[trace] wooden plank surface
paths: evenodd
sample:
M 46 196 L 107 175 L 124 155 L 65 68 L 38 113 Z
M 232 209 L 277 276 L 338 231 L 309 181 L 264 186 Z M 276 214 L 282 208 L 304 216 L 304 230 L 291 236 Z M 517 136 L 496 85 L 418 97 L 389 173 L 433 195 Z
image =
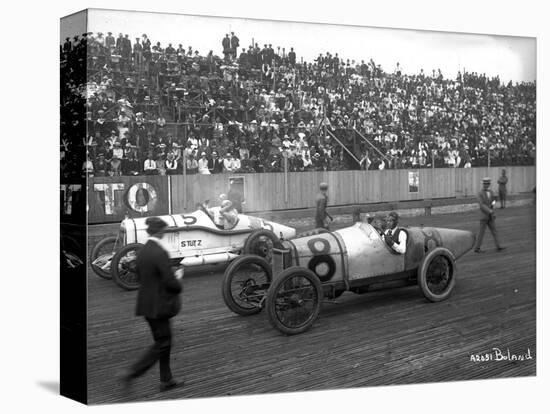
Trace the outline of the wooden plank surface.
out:
M 174 341 L 171 365 L 175 376 L 185 380 L 186 386 L 163 394 L 158 393 L 158 366 L 137 380 L 129 393 L 125 394 L 117 378 L 153 341 L 144 320 L 134 316 L 135 292 L 122 291 L 113 282 L 101 279 L 89 271 L 89 396 L 92 403 L 269 393 L 473 379 L 530 376 L 536 373 L 535 207 L 529 206 L 498 211 L 497 225 L 501 238 L 508 248 L 504 253 L 496 253 L 490 234 L 486 233 L 484 244 L 485 254 L 469 253 L 458 261 L 458 281 L 451 297 L 442 303 L 427 303 L 416 286 L 359 295 L 345 292 L 335 304 L 323 304 L 320 317 L 307 333 L 290 337 L 284 336 L 270 326 L 265 312 L 249 317 L 238 316 L 227 309 L 221 297 L 222 266 L 189 273 L 184 279 L 183 310 L 173 321 Z M 404 219 L 402 224 L 438 226 L 478 231 L 478 212 Z M 507 361 L 471 362 L 470 355 L 490 353 L 494 347 L 517 354 L 530 351 L 534 359 L 526 361 Z

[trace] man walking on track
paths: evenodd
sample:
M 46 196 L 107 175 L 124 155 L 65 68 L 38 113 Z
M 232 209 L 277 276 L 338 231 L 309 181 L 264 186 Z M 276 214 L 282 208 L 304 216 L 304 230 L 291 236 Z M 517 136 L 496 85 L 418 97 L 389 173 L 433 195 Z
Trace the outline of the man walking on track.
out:
M 329 224 L 328 219 L 333 220 L 332 218 L 326 210 L 328 202 L 328 197 L 327 193 L 328 189 L 328 184 L 323 182 L 319 187 L 320 191 L 316 196 L 316 211 L 315 218 L 316 228 L 322 228 L 329 229 Z
M 150 217 L 145 221 L 148 226 L 147 231 L 150 237 L 138 254 L 136 260 L 136 268 L 140 283 L 137 299 L 136 315 L 144 317 L 150 327 L 154 340 L 154 344 L 146 352 L 131 368 L 128 374 L 123 377 L 124 385 L 128 388 L 134 379 L 142 375 L 158 361 L 160 368 L 160 391 L 165 391 L 183 385 L 183 382 L 178 382 L 173 378 L 170 366 L 170 356 L 172 337 L 170 319 L 178 314 L 181 306 L 180 295 L 182 289 L 179 280 L 183 275 L 181 271 L 173 273 L 168 253 L 162 241 L 167 224 L 161 219 L 157 217 Z
M 496 199 L 492 190 L 490 190 L 491 179 L 487 177 L 483 179 L 483 188 L 478 194 L 478 201 L 481 214 L 479 231 L 474 251 L 477 253 L 484 253 L 480 248 L 483 241 L 485 231 L 485 227 L 488 227 L 492 234 L 498 251 L 501 251 L 505 249 L 499 242 L 495 221 L 494 207 L 496 203 Z

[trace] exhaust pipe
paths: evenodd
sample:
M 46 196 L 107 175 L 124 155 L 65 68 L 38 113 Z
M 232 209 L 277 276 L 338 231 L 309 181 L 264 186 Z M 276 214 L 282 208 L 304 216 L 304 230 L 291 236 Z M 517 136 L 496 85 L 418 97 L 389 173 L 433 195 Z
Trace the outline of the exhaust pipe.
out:
M 227 253 L 219 253 L 206 255 L 186 257 L 181 260 L 180 264 L 186 267 L 196 266 L 200 266 L 208 264 L 216 264 L 227 263 L 233 260 L 239 256 L 234 253 Z

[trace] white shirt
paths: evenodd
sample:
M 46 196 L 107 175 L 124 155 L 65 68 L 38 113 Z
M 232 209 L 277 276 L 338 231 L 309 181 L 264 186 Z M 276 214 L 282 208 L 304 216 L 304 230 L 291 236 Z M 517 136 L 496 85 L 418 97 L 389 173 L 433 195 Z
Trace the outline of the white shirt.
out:
M 198 160 L 198 170 L 199 174 L 210 174 L 210 172 L 208 168 L 208 160 L 202 158 Z
M 144 170 L 155 170 L 156 168 L 156 164 L 154 160 L 150 159 L 146 159 L 144 163 Z
M 407 237 L 407 233 L 405 231 L 401 230 L 399 233 L 399 241 L 398 243 L 394 243 L 391 247 L 393 250 L 401 254 L 404 254 L 406 250 Z M 388 236 L 392 237 L 397 227 L 396 228 L 387 230 L 386 233 Z

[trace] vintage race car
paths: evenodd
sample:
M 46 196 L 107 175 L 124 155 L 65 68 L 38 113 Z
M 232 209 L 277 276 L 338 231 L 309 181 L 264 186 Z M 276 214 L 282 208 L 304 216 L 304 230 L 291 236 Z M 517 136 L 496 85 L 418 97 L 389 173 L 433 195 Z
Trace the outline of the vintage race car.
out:
M 293 228 L 252 216 L 239 214 L 237 221 L 232 228 L 226 229 L 218 222 L 219 206 L 207 210 L 202 208 L 192 213 L 159 216 L 169 224 L 163 239 L 168 249 L 174 265 L 187 267 L 230 262 L 242 253 L 258 255 L 270 262 L 272 247 L 282 239 L 288 239 L 294 237 L 297 231 Z M 112 278 L 122 288 L 131 290 L 139 287 L 134 265 L 136 253 L 147 240 L 145 218 L 127 218 L 121 222 L 118 235 L 104 238 L 93 247 L 90 259 L 91 266 L 95 273 L 106 279 Z
M 225 271 L 222 287 L 223 299 L 230 310 L 241 315 L 255 314 L 265 307 L 270 321 L 275 328 L 288 335 L 301 333 L 310 328 L 318 316 L 323 299 L 333 300 L 346 291 L 362 293 L 385 288 L 417 284 L 428 301 L 437 302 L 448 298 L 456 282 L 456 260 L 474 247 L 475 237 L 472 232 L 452 229 L 423 227 L 402 228 L 407 234 L 407 246 L 405 254 L 399 254 L 388 246 L 379 230 L 367 222 L 358 222 L 351 226 L 332 232 L 326 231 L 277 243 L 273 251 L 273 259 L 271 263 L 258 256 L 244 255 L 232 262 Z

